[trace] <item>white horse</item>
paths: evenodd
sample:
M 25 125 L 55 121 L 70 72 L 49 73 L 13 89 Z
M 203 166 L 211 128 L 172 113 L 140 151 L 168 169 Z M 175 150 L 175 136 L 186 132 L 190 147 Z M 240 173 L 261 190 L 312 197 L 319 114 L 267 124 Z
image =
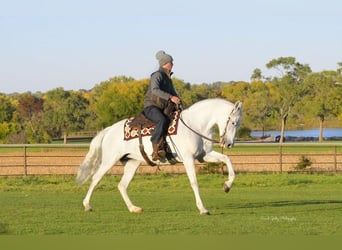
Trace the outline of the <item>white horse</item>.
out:
M 184 164 L 189 180 L 195 196 L 197 206 L 201 214 L 209 214 L 209 212 L 204 206 L 201 199 L 195 169 L 195 159 L 208 162 L 222 162 L 226 164 L 228 171 L 228 179 L 224 184 L 224 189 L 227 193 L 232 186 L 235 176 L 234 170 L 231 162 L 227 155 L 213 151 L 213 128 L 215 124 L 219 127 L 220 141 L 221 146 L 229 147 L 233 146 L 237 130 L 239 126 L 242 115 L 242 103 L 238 102 L 234 104 L 228 101 L 221 99 L 208 99 L 196 103 L 181 112 L 181 120 L 178 125 L 178 130 L 176 135 L 168 136 L 167 140 L 176 159 Z M 118 185 L 118 188 L 130 212 L 139 213 L 143 211 L 143 209 L 133 204 L 130 199 L 127 193 L 127 189 L 137 169 L 141 163 L 145 162 L 139 150 L 139 144 L 138 139 L 132 139 L 127 141 L 123 139 L 124 124 L 126 120 L 122 120 L 103 130 L 94 137 L 90 145 L 89 151 L 79 168 L 77 176 L 77 180 L 80 185 L 86 182 L 88 178 L 92 176 L 92 181 L 88 191 L 83 201 L 85 211 L 91 211 L 90 199 L 94 189 L 104 175 L 117 161 L 121 160 L 124 165 L 124 173 Z M 143 139 L 147 155 L 152 155 L 152 146 L 148 136 L 144 136 Z

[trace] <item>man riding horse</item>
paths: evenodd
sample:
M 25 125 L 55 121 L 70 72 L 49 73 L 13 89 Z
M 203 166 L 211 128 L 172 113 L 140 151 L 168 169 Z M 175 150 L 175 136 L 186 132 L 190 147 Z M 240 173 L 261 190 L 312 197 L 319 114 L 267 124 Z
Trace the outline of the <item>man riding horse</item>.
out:
M 143 112 L 146 117 L 156 124 L 154 131 L 152 134 L 151 139 L 153 149 L 152 158 L 153 161 L 162 160 L 160 159 L 165 158 L 166 152 L 166 144 L 165 140 L 167 133 L 170 120 L 167 113 L 169 113 L 164 111 L 169 108 L 168 106 L 171 102 L 171 106 L 180 104 L 180 99 L 174 88 L 171 78 L 172 72 L 173 63 L 173 59 L 171 55 L 167 54 L 163 51 L 158 51 L 156 54 L 156 58 L 159 63 L 159 70 L 151 74 L 149 87 L 144 101 L 144 108 Z

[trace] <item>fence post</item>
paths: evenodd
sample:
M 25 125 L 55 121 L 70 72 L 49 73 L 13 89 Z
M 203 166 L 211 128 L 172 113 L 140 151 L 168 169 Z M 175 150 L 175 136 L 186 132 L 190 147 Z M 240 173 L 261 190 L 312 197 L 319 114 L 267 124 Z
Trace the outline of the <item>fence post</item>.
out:
M 279 149 L 279 155 L 280 167 L 280 171 L 282 174 L 282 161 L 283 163 L 282 158 L 282 144 L 280 144 Z
M 334 145 L 334 165 L 335 173 L 337 173 L 337 145 Z
M 24 175 L 27 176 L 27 148 L 25 144 L 24 147 Z

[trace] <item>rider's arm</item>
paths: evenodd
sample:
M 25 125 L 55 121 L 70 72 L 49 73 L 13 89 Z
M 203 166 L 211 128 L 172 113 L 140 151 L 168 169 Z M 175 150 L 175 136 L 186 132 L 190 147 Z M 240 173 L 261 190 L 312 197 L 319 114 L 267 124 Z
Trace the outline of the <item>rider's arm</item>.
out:
M 155 72 L 157 73 L 152 74 L 150 81 L 151 92 L 152 94 L 161 98 L 165 100 L 166 100 L 170 99 L 173 95 L 164 91 L 160 88 L 160 84 L 162 83 L 163 79 L 163 77 L 161 73 L 159 72 Z

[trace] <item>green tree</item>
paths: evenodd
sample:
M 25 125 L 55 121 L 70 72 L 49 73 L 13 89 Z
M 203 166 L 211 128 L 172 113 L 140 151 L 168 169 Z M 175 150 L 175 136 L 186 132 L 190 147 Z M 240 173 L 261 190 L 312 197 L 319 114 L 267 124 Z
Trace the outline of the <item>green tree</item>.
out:
M 264 132 L 272 117 L 274 117 L 274 109 L 273 107 L 275 102 L 275 98 L 272 94 L 270 90 L 270 84 L 268 84 L 259 80 L 260 81 L 253 81 L 250 85 L 250 87 L 247 93 L 247 97 L 244 102 L 244 113 L 245 117 L 244 120 L 244 124 L 253 129 L 262 130 L 262 134 L 264 137 Z
M 16 124 L 12 122 L 12 120 L 15 114 L 15 107 L 11 99 L 11 98 L 4 94 L 0 94 L 0 142 L 4 142 L 8 136 L 16 131 Z
M 229 84 L 225 84 L 222 88 L 222 96 L 226 98 L 228 100 L 232 102 L 240 101 L 244 102 L 245 98 L 246 98 L 249 87 L 249 83 L 245 82 L 236 82 Z
M 12 104 L 11 100 L 7 95 L 0 93 L 0 123 L 4 122 L 8 122 L 12 120 L 13 114 L 15 111 L 16 110 L 14 105 Z
M 195 104 L 194 103 L 205 99 L 212 98 L 216 98 L 221 96 L 221 89 L 219 85 L 203 83 L 201 84 L 192 85 L 190 89 L 191 100 L 191 104 Z
M 173 78 L 172 80 L 176 91 L 181 99 L 183 103 L 184 107 L 191 105 L 193 102 L 193 97 L 194 95 L 192 89 L 191 89 L 192 87 L 190 83 L 186 83 L 182 80 L 177 78 Z
M 337 115 L 338 120 L 342 120 L 342 102 L 341 98 L 342 94 L 342 62 L 338 62 L 338 69 L 336 71 L 336 78 L 334 79 L 335 85 L 336 92 L 338 97 L 339 97 L 340 102 L 339 106 L 340 108 L 338 116 Z
M 263 76 L 262 75 L 262 71 L 258 68 L 256 68 L 253 72 L 251 76 L 251 81 L 258 81 L 262 80 Z
M 138 81 L 134 80 L 129 82 L 115 82 L 108 84 L 108 88 L 97 98 L 94 105 L 94 109 L 101 126 L 104 127 L 111 125 L 116 122 L 122 119 L 130 117 L 135 116 L 143 110 L 143 104 L 145 96 L 149 83 L 147 79 Z
M 265 65 L 269 69 L 275 69 L 279 73 L 280 77 L 273 77 L 272 82 L 275 88 L 279 94 L 277 102 L 275 105 L 275 107 L 281 118 L 281 126 L 280 143 L 284 142 L 284 135 L 287 118 L 290 113 L 291 109 L 297 101 L 304 96 L 307 90 L 303 84 L 303 82 L 307 74 L 311 73 L 311 68 L 307 65 L 298 63 L 294 57 L 281 57 L 272 60 Z
M 307 76 L 304 83 L 309 91 L 302 99 L 300 103 L 301 109 L 305 111 L 314 116 L 319 118 L 319 126 L 320 130 L 319 137 L 319 141 L 323 141 L 323 135 L 324 121 L 329 117 L 337 117 L 341 106 L 341 96 L 342 95 L 338 94 L 334 79 L 336 75 L 336 72 L 332 72 L 324 71 L 326 72 L 313 73 Z
M 44 101 L 43 99 L 32 94 L 28 92 L 29 93 L 25 93 L 19 97 L 17 108 L 17 112 L 18 112 L 21 120 L 24 127 L 26 137 L 26 141 L 30 143 L 38 143 L 46 141 L 46 137 L 43 128 L 42 123 L 43 105 Z
M 336 82 L 339 84 L 342 84 L 342 62 L 338 62 L 337 65 L 338 63 L 338 68 L 336 72 L 337 72 Z
M 88 106 L 88 100 L 82 96 L 80 92 L 66 91 L 62 88 L 57 88 L 46 93 L 44 104 L 44 110 L 43 119 L 46 129 L 48 133 L 51 137 L 59 137 L 64 136 L 64 143 L 68 142 L 67 141 L 67 137 L 70 132 L 80 130 L 84 128 L 86 119 L 89 115 L 87 108 Z

